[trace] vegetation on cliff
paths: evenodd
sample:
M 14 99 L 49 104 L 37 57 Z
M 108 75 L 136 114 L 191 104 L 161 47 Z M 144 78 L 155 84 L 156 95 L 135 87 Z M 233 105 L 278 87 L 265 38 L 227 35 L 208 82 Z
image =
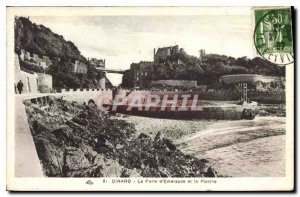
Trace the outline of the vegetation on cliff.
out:
M 198 84 L 209 85 L 213 85 L 219 81 L 219 77 L 223 75 L 240 74 L 258 74 L 274 76 L 285 76 L 285 68 L 278 66 L 263 59 L 259 57 L 252 59 L 246 58 L 248 57 L 234 58 L 229 56 L 213 54 L 209 54 L 205 56 L 201 62 L 199 58 L 192 56 L 188 55 L 184 50 L 180 50 L 178 54 L 168 57 L 164 60 L 160 60 L 159 62 L 154 64 L 154 80 L 168 79 L 189 80 L 196 80 Z
M 38 25 L 31 22 L 28 18 L 22 17 L 15 17 L 15 51 L 19 51 L 22 49 L 42 56 L 44 55 L 50 57 L 51 59 L 54 57 L 58 57 L 74 59 L 82 61 L 86 61 L 85 57 L 83 57 L 77 47 L 70 41 L 66 41 L 62 36 L 57 34 L 53 32 L 48 28 L 42 25 Z
M 48 28 L 42 25 L 38 25 L 31 22 L 28 18 L 20 17 L 15 17 L 15 52 L 20 54 L 21 49 L 39 55 L 40 59 L 43 56 L 48 56 L 52 61 L 55 58 L 60 58 L 62 61 L 53 61 L 53 64 L 49 66 L 49 68 L 45 69 L 33 63 L 24 61 L 20 61 L 20 65 L 21 69 L 28 72 L 32 71 L 46 73 L 52 75 L 53 79 L 53 87 L 58 89 L 63 88 L 97 88 L 97 80 L 99 76 L 95 68 L 89 64 L 85 57 L 81 55 L 79 49 L 70 41 L 66 41 L 62 36 L 57 34 L 53 32 Z M 79 60 L 87 65 L 87 74 L 75 73 L 71 72 L 71 63 L 66 59 Z

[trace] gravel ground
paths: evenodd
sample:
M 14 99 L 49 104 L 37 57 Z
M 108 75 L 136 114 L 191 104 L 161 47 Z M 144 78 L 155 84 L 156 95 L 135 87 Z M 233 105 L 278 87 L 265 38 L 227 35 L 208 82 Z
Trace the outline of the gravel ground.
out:
M 117 118 L 125 120 L 130 123 L 133 123 L 138 133 L 143 133 L 147 134 L 153 138 L 155 137 L 156 133 L 161 132 L 164 136 L 164 137 L 169 139 L 174 142 L 183 138 L 189 137 L 200 131 L 205 130 L 210 128 L 210 125 L 214 125 L 215 128 L 219 123 L 226 122 L 222 120 L 184 120 L 166 119 L 152 118 L 148 117 L 134 116 L 128 116 L 119 114 Z
M 277 114 L 272 113 L 273 116 L 257 117 L 253 120 L 237 120 L 233 121 L 223 120 L 181 120 L 163 119 L 144 117 L 119 115 L 119 118 L 134 124 L 138 133 L 145 133 L 149 135 L 153 138 L 159 131 L 167 138 L 173 141 L 176 146 L 185 153 L 192 155 L 200 159 L 205 159 L 221 174 L 225 176 L 243 177 L 246 176 L 285 176 L 285 167 L 284 163 L 285 159 L 285 118 L 276 116 Z

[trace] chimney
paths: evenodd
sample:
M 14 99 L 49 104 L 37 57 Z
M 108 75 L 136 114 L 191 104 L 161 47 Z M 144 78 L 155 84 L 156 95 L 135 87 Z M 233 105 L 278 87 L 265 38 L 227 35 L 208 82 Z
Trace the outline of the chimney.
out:
M 154 62 L 155 60 L 156 49 L 154 47 Z

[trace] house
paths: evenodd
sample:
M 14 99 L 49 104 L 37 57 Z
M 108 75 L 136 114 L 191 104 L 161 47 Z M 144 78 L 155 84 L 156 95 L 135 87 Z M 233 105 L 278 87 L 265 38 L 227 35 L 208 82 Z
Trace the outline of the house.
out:
M 158 48 L 156 52 L 155 47 L 154 50 L 154 62 L 159 62 L 161 60 L 166 60 L 168 57 L 178 54 L 179 50 L 179 49 L 178 45 L 174 45 L 176 46 L 162 47 L 164 48 Z
M 105 59 L 101 59 L 91 58 L 89 61 L 89 63 L 97 68 L 105 68 Z
M 42 59 L 43 63 L 44 61 L 47 67 L 51 65 L 53 63 L 52 60 L 50 60 L 48 56 L 43 56 Z
M 87 66 L 86 64 L 81 62 L 78 60 L 73 60 L 72 62 L 71 60 L 72 65 L 71 72 L 78 73 L 86 74 L 87 72 Z
M 150 83 L 153 77 L 152 74 L 153 74 L 153 70 L 154 62 L 140 61 L 142 62 L 136 63 L 132 63 L 130 67 L 131 73 L 132 71 L 133 83 L 134 87 L 138 87 L 143 88 L 149 86 Z

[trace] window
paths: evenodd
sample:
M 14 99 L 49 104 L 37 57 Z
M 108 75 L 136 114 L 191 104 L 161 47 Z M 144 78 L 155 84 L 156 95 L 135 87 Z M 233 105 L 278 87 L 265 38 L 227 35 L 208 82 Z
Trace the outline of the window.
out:
M 136 80 L 139 81 L 139 77 L 137 77 Z
M 147 72 L 145 72 L 145 76 L 147 76 Z
M 169 56 L 170 54 L 171 56 L 171 50 L 169 48 L 167 52 Z

